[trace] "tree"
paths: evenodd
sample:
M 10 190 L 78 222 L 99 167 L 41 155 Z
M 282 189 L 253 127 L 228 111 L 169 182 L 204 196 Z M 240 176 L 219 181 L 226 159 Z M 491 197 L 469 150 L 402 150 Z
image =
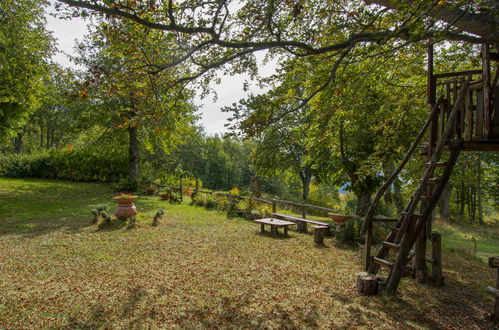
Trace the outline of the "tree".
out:
M 331 56 L 331 63 L 358 48 L 371 48 L 367 55 L 382 46 L 389 46 L 396 51 L 402 45 L 425 40 L 455 40 L 477 44 L 486 42 L 499 45 L 499 4 L 493 0 L 424 1 L 416 0 L 307 0 L 286 0 L 274 1 L 262 0 L 240 3 L 232 1 L 206 1 L 190 0 L 177 3 L 171 0 L 167 2 L 119 0 L 58 0 L 70 6 L 68 14 L 88 15 L 88 11 L 132 21 L 155 30 L 176 33 L 178 56 L 151 64 L 154 71 L 162 71 L 185 61 L 198 68 L 188 76 L 182 77 L 181 82 L 195 79 L 205 74 L 212 74 L 212 69 L 231 63 L 233 71 L 256 70 L 253 54 L 263 50 L 269 50 L 274 54 L 292 54 L 300 57 L 323 55 Z M 333 67 L 326 82 L 330 83 L 337 68 Z M 312 92 L 300 101 L 305 102 L 316 93 Z
M 0 135 L 12 134 L 18 137 L 17 133 L 22 134 L 22 127 L 31 113 L 40 107 L 44 93 L 43 78 L 47 73 L 47 63 L 53 52 L 53 37 L 45 30 L 44 7 L 45 1 L 33 0 L 5 0 L 0 3 Z M 22 144 L 17 143 L 19 152 Z
M 182 86 L 172 86 L 170 82 L 178 76 L 186 73 L 187 68 L 179 66 L 171 70 L 165 70 L 159 73 L 153 73 L 148 70 L 148 63 L 156 58 L 169 56 L 168 46 L 172 41 L 172 36 L 162 35 L 134 23 L 114 20 L 108 21 L 99 20 L 92 28 L 92 32 L 87 41 L 78 45 L 79 56 L 76 60 L 87 67 L 87 71 L 83 89 L 79 93 L 80 99 L 90 97 L 100 104 L 95 108 L 102 113 L 115 129 L 124 129 L 128 132 L 129 170 L 129 179 L 136 181 L 139 176 L 139 159 L 140 129 L 158 135 L 165 139 L 181 126 L 192 121 L 195 108 L 190 102 L 193 93 Z M 145 131 L 141 139 L 146 140 L 148 135 Z

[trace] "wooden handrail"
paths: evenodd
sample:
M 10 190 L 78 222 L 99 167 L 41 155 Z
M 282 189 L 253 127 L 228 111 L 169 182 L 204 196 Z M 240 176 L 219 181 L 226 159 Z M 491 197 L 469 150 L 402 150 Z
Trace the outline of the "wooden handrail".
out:
M 251 198 L 252 200 L 272 205 L 272 204 L 277 203 L 294 206 L 309 209 L 326 212 L 335 212 L 335 210 L 329 208 L 308 204 L 290 201 L 278 199 L 265 199 L 261 198 L 251 197 Z M 219 192 L 213 191 L 201 190 L 197 190 L 197 192 L 209 194 L 213 194 L 225 196 L 233 196 L 239 199 L 249 199 L 250 197 L 248 196 L 232 195 L 228 193 Z M 167 185 L 162 185 L 154 182 L 150 182 L 150 183 L 162 188 L 166 188 L 179 190 L 181 188 Z

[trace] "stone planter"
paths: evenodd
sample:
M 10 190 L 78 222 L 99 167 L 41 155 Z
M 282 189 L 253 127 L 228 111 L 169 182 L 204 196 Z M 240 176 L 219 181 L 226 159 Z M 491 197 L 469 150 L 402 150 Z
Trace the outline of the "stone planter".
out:
M 124 220 L 133 216 L 137 215 L 137 211 L 135 205 L 134 207 L 134 203 L 137 199 L 136 197 L 134 198 L 117 198 L 114 200 L 118 203 L 118 207 L 115 214 L 118 219 L 120 220 Z

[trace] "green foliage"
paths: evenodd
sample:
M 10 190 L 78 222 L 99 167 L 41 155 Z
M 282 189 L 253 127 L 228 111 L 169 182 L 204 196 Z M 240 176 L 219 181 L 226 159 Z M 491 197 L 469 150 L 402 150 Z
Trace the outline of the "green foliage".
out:
M 360 231 L 361 224 L 358 218 L 354 218 L 345 222 L 342 226 L 340 231 L 335 233 L 337 240 L 345 244 L 354 246 L 361 242 L 364 240 L 364 235 Z
M 38 0 L 2 0 L 0 4 L 0 134 L 4 136 L 10 133 L 17 133 L 28 119 L 28 115 L 40 107 L 44 93 L 42 78 L 47 74 L 47 63 L 53 52 L 53 38 L 45 28 L 44 7 L 46 1 Z
M 127 159 L 119 155 L 87 150 L 52 150 L 41 154 L 24 155 L 26 154 L 0 157 L 0 175 L 16 178 L 22 178 L 24 177 L 58 179 L 76 181 L 87 181 L 110 182 L 118 180 L 125 177 L 127 172 Z
M 251 210 L 249 204 L 249 198 L 239 199 L 236 195 L 228 197 L 224 195 L 218 194 L 197 193 L 192 196 L 192 205 L 202 206 L 208 209 L 212 209 L 213 208 L 226 213 L 228 217 L 241 216 L 245 217 L 249 219 L 265 217 L 272 212 L 271 206 L 267 204 L 252 200 Z

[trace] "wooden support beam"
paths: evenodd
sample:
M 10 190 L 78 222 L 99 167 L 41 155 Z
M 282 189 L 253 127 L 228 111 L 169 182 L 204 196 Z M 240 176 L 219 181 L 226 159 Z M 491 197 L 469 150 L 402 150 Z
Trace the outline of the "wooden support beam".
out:
M 432 231 L 431 235 L 432 251 L 432 256 L 431 260 L 432 266 L 432 273 L 431 280 L 433 284 L 438 285 L 442 285 L 444 280 L 443 278 L 442 269 L 441 246 L 441 234 Z

